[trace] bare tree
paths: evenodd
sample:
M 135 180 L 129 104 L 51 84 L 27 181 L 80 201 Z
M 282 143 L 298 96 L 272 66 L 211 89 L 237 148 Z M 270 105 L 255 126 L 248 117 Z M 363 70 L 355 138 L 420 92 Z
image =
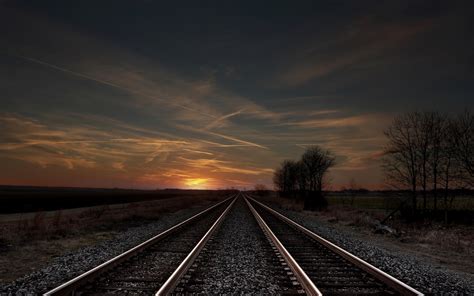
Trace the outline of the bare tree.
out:
M 317 146 L 314 146 L 307 149 L 298 162 L 287 160 L 283 161 L 274 173 L 273 180 L 276 188 L 279 192 L 281 196 L 292 197 L 303 197 L 305 201 L 305 209 L 312 209 L 321 208 L 326 205 L 322 192 L 327 182 L 326 177 L 328 171 L 335 163 L 335 158 L 330 151 L 324 150 Z
M 297 184 L 297 174 L 298 170 L 297 163 L 291 160 L 284 160 L 280 165 L 280 167 L 275 170 L 273 178 L 274 183 L 276 188 L 280 193 L 281 196 L 289 197 L 293 196 L 296 192 Z
M 418 126 L 416 113 L 409 113 L 395 117 L 390 127 L 384 132 L 389 141 L 384 150 L 383 166 L 387 178 L 391 185 L 398 189 L 410 189 L 412 196 L 412 209 L 414 215 L 417 210 L 417 187 L 419 183 L 419 154 L 417 150 L 417 137 L 416 127 Z
M 457 138 L 461 136 L 457 120 L 452 118 L 447 121 L 447 127 L 442 148 L 442 156 L 440 160 L 441 174 L 441 178 L 443 183 L 444 195 L 443 202 L 444 200 L 444 217 L 445 223 L 448 223 L 448 213 L 452 206 L 453 201 L 455 197 L 455 189 L 462 187 L 465 174 L 462 168 L 459 157 L 459 153 L 457 144 L 458 140 Z
M 445 223 L 448 223 L 448 213 L 451 208 L 456 195 L 456 189 L 469 188 L 474 188 L 473 164 L 474 158 L 473 152 L 474 138 L 474 116 L 468 111 L 465 112 L 455 117 L 448 120 L 442 148 L 442 156 L 440 160 L 441 172 L 441 178 L 444 186 L 444 217 Z
M 429 165 L 431 173 L 432 186 L 433 198 L 433 208 L 436 212 L 437 208 L 438 186 L 440 177 L 440 163 L 443 157 L 443 151 L 447 135 L 448 137 L 448 118 L 444 115 L 437 112 L 432 114 L 431 143 L 431 150 L 430 154 Z
M 288 192 L 289 196 L 294 198 L 297 196 L 298 190 L 298 182 L 299 166 L 298 162 L 294 161 L 290 161 L 287 163 L 288 179 L 288 185 L 289 183 Z
M 331 167 L 335 165 L 335 158 L 329 150 L 324 150 L 318 146 L 308 147 L 302 156 L 301 161 L 301 165 L 303 166 L 306 176 L 307 188 L 309 192 L 309 196 L 306 196 L 305 201 L 305 208 L 310 209 L 319 208 L 324 207 L 326 203 L 322 194 L 326 174 Z
M 305 199 L 308 189 L 308 174 L 305 166 L 303 165 L 301 160 L 297 162 L 297 186 L 300 199 L 301 198 Z
M 417 194 L 420 190 L 423 197 L 423 212 L 426 213 L 427 207 L 427 198 L 431 189 L 434 199 L 434 210 L 437 210 L 438 187 L 442 184 L 444 191 L 444 200 L 445 216 L 447 215 L 448 203 L 448 195 L 452 194 L 450 204 L 455 195 L 453 189 L 474 187 L 474 158 L 473 154 L 474 148 L 474 116 L 467 111 L 454 118 L 435 112 L 413 112 L 397 116 L 390 127 L 385 132 L 389 142 L 385 149 L 385 153 L 383 165 L 388 179 L 397 189 L 409 189 L 412 193 L 412 215 L 417 214 Z
M 455 118 L 453 122 L 452 134 L 454 138 L 454 142 L 456 149 L 454 153 L 460 167 L 461 178 L 466 187 L 474 187 L 474 114 L 468 111 L 466 111 Z
M 423 200 L 423 212 L 425 212 L 427 207 L 427 192 L 428 180 L 430 176 L 429 161 L 431 157 L 432 132 L 434 116 L 433 113 L 427 112 L 422 113 L 416 112 L 412 114 L 414 119 L 413 122 L 414 126 L 413 127 L 416 137 L 415 148 L 418 153 L 419 170 L 420 178 L 419 178 Z
M 276 168 L 273 174 L 273 181 L 274 187 L 276 191 L 281 192 L 284 190 L 284 178 L 282 166 Z

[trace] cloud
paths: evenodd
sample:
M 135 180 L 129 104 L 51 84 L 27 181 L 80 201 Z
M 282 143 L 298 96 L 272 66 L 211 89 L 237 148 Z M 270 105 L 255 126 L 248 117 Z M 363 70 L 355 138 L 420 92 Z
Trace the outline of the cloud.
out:
M 204 151 L 189 149 L 185 148 L 184 150 L 192 153 L 199 154 L 209 155 L 210 156 L 214 155 L 214 153 Z
M 241 147 L 245 146 L 250 147 L 255 147 L 263 149 L 268 149 L 268 147 L 252 142 L 245 140 L 240 139 L 232 136 L 226 135 L 219 133 L 210 131 L 203 129 L 198 129 L 191 127 L 183 125 L 176 125 L 176 127 L 177 127 L 184 130 L 191 131 L 197 133 L 208 135 L 224 139 L 234 142 L 239 143 L 238 147 L 239 146 Z M 219 147 L 237 147 L 234 145 L 224 145 L 210 141 L 207 141 L 203 140 L 203 142 L 205 142 L 215 144 Z
M 376 170 L 378 152 L 384 140 L 381 131 L 389 114 L 356 113 L 348 100 L 351 95 L 336 93 L 309 95 L 305 86 L 310 82 L 350 68 L 372 66 L 365 61 L 375 58 L 386 58 L 385 52 L 399 49 L 432 27 L 433 20 L 399 23 L 381 22 L 371 18 L 357 19 L 348 29 L 325 40 L 314 38 L 308 43 L 292 43 L 288 60 L 276 63 L 270 75 L 277 75 L 278 93 L 257 84 L 238 93 L 246 79 L 234 81 L 197 70 L 190 73 L 168 68 L 159 62 L 159 54 L 145 56 L 103 42 L 91 34 L 80 33 L 80 28 L 73 28 L 32 13 L 25 13 L 10 25 L 15 28 L 29 20 L 35 25 L 22 36 L 11 34 L 4 39 L 11 64 L 21 65 L 18 69 L 51 76 L 50 87 L 38 87 L 39 93 L 32 91 L 24 109 L 0 114 L 0 157 L 32 163 L 41 170 L 55 170 L 72 174 L 83 171 L 96 178 L 115 178 L 124 184 L 179 187 L 191 180 L 202 180 L 216 186 L 231 184 L 246 186 L 256 182 L 271 183 L 272 168 L 285 158 L 298 158 L 307 146 L 316 144 L 332 150 L 339 156 L 336 171 Z M 45 103 L 41 110 L 29 109 L 28 103 L 38 102 L 50 96 L 62 102 L 51 108 Z M 57 80 L 64 78 L 64 92 Z M 312 39 L 305 32 L 304 40 Z
M 237 115 L 242 113 L 245 109 L 240 109 L 240 110 L 227 114 L 218 118 L 206 126 L 204 129 L 208 130 L 213 128 L 222 124 L 223 121 Z
M 0 113 L 0 123 L 5 130 L 0 136 L 0 157 L 24 161 L 45 169 L 53 167 L 63 168 L 69 171 L 84 170 L 101 171 L 102 178 L 133 179 L 141 186 L 162 186 L 173 187 L 186 186 L 186 179 L 206 179 L 206 188 L 211 187 L 227 186 L 222 175 L 229 176 L 234 179 L 244 176 L 270 175 L 273 170 L 239 161 L 239 154 L 217 152 L 209 149 L 223 148 L 227 145 L 201 139 L 183 138 L 164 138 L 161 133 L 142 127 L 138 127 L 115 120 L 95 116 L 91 117 L 84 123 L 81 116 L 72 116 L 35 119 L 12 113 Z M 223 136 L 227 140 L 238 143 L 229 145 L 235 148 L 255 146 L 249 142 Z M 235 162 L 218 159 L 219 156 L 225 159 L 235 158 Z
M 211 172 L 228 173 L 234 173 L 246 175 L 252 175 L 271 174 L 273 171 L 273 169 L 250 167 L 252 168 L 242 168 L 242 163 L 238 166 L 233 166 L 231 161 L 227 161 L 215 159 L 191 159 L 183 157 L 180 157 L 181 160 L 185 162 L 189 166 L 201 169 L 206 167 L 211 168 Z
M 240 144 L 265 149 L 269 148 L 259 144 L 216 132 L 205 131 L 225 126 L 236 127 L 229 123 L 229 119 L 240 114 L 248 118 L 255 118 L 274 121 L 279 121 L 284 115 L 266 109 L 248 99 L 227 93 L 218 89 L 212 79 L 195 82 L 187 82 L 175 77 L 172 80 L 171 87 L 167 86 L 163 90 L 163 85 L 154 81 L 142 74 L 138 75 L 132 71 L 120 68 L 112 72 L 108 72 L 114 67 L 109 65 L 106 72 L 101 72 L 96 65 L 92 71 L 95 75 L 75 71 L 33 58 L 16 54 L 19 58 L 75 76 L 121 90 L 148 100 L 144 101 L 138 99 L 135 104 L 147 106 L 151 103 L 153 107 L 158 103 L 177 108 L 177 110 L 171 110 L 170 115 L 174 112 L 174 116 L 165 115 L 170 121 L 183 122 L 178 124 L 169 124 L 183 128 L 188 124 L 188 129 L 198 130 L 190 127 L 198 125 L 204 126 L 200 132 L 213 136 L 240 143 Z M 236 111 L 222 115 L 222 112 L 211 103 L 215 97 L 225 97 L 225 101 L 229 107 L 238 106 L 245 106 Z M 151 157 L 148 161 L 152 161 L 155 157 Z M 78 67 L 85 67 L 81 63 Z M 107 77 L 107 80 L 99 77 Z M 86 65 L 92 63 L 89 61 Z
M 205 140 L 198 140 L 203 143 L 208 144 L 214 147 L 225 148 L 243 147 L 249 147 L 249 145 L 247 144 L 224 144 L 211 141 Z
M 0 114 L 0 122 L 5 129 L 0 138 L 0 153 L 9 157 L 39 164 L 40 166 L 57 165 L 64 166 L 71 170 L 77 167 L 92 167 L 98 163 L 108 163 L 115 168 L 120 168 L 118 164 L 123 165 L 124 161 L 131 158 L 141 159 L 145 162 L 150 162 L 160 154 L 172 151 L 181 151 L 193 144 L 187 141 L 134 136 L 134 138 L 117 128 L 104 131 L 99 128 L 93 129 L 79 125 L 52 126 L 23 116 L 12 114 Z
M 318 78 L 324 77 L 342 69 L 353 66 L 361 62 L 365 59 L 379 55 L 382 51 L 391 50 L 398 48 L 409 42 L 419 34 L 425 32 L 433 27 L 435 22 L 433 19 L 427 19 L 402 23 L 381 23 L 370 17 L 363 17 L 356 20 L 349 29 L 341 33 L 334 39 L 322 45 L 311 45 L 301 50 L 300 54 L 301 58 L 290 62 L 285 71 L 280 75 L 278 80 L 289 86 L 299 86 Z
M 85 34 L 36 13 L 23 11 L 8 8 L 2 13 L 7 16 L 14 15 L 11 19 L 13 25 L 22 25 L 21 19 L 31 21 L 36 25 L 27 32 L 24 38 L 9 34 L 6 40 L 6 51 L 9 55 L 40 66 L 66 74 L 65 77 L 75 77 L 126 93 L 131 96 L 123 104 L 140 110 L 142 114 L 149 116 L 158 113 L 166 120 L 201 128 L 214 128 L 229 125 L 229 119 L 240 113 L 245 113 L 248 118 L 259 118 L 267 120 L 274 120 L 279 118 L 279 114 L 275 113 L 247 98 L 230 92 L 217 84 L 213 75 L 183 78 L 175 72 L 165 67 L 157 61 L 108 44 L 90 34 Z M 26 45 L 24 39 L 36 40 L 39 36 L 48 36 L 48 43 L 40 38 L 35 46 Z
M 313 119 L 283 123 L 280 125 L 295 126 L 307 129 L 324 128 L 334 128 L 343 127 L 358 126 L 363 124 L 367 122 L 368 118 L 365 116 L 353 116 L 349 117 L 340 118 L 322 119 Z
M 269 148 L 259 144 L 244 140 L 239 139 L 231 136 L 221 134 L 213 132 L 207 132 L 207 134 L 223 138 L 227 140 L 233 141 L 239 143 L 249 146 L 254 147 L 265 149 L 269 149 Z
M 30 57 L 19 55 L 15 55 L 16 57 L 35 63 L 75 76 L 92 81 L 111 87 L 131 93 L 137 95 L 142 96 L 151 100 L 166 104 L 174 107 L 178 107 L 183 109 L 206 117 L 215 118 L 216 116 L 212 114 L 207 113 L 198 109 L 195 109 L 186 105 L 179 103 L 175 100 L 164 99 L 156 96 L 153 96 L 142 91 L 128 87 L 120 85 L 116 83 L 104 80 L 85 74 L 74 71 L 55 65 L 49 63 L 41 60 Z
M 125 171 L 125 164 L 122 162 L 114 162 L 113 164 L 112 162 L 112 167 L 115 169 L 122 171 Z

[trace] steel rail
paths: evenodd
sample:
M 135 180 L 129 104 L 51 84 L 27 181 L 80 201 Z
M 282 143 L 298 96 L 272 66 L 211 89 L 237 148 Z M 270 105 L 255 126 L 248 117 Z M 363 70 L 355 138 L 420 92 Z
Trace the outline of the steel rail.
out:
M 156 293 L 155 296 L 167 295 L 171 294 L 174 289 L 184 275 L 187 271 L 213 234 L 223 221 L 225 217 L 234 204 L 237 198 L 235 198 L 231 203 L 219 217 L 192 250 L 167 280 Z
M 254 216 L 257 221 L 263 232 L 267 233 L 267 234 L 275 246 L 278 250 L 289 267 L 290 268 L 300 284 L 301 284 L 307 295 L 316 296 L 322 296 L 322 294 L 303 270 L 275 235 L 255 209 L 247 199 L 245 196 L 245 200 L 250 210 Z
M 235 202 L 236 194 L 210 207 L 177 224 L 155 236 L 117 256 L 101 264 L 55 288 L 43 294 L 45 296 L 69 295 L 73 295 L 75 290 L 84 284 L 92 280 L 111 268 L 119 264 L 149 246 L 159 241 L 200 217 L 233 198 Z
M 277 217 L 321 244 L 330 250 L 344 258 L 359 268 L 363 270 L 393 289 L 403 295 L 415 295 L 422 296 L 424 294 L 388 274 L 367 262 L 354 255 L 334 244 L 311 231 L 264 204 L 249 196 L 248 198 Z

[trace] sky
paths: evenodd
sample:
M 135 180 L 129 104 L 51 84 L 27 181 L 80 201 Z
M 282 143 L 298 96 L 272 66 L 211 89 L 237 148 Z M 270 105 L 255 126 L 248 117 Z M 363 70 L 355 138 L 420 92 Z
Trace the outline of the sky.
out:
M 416 110 L 439 111 L 455 113 L 474 106 L 474 6 L 471 1 L 154 1 L 147 0 L 121 1 L 26 1 L 0 0 L 0 184 L 54 186 L 142 188 L 250 188 L 259 183 L 272 187 L 272 172 L 283 159 L 298 159 L 308 146 L 317 145 L 334 152 L 338 164 L 330 172 L 331 188 L 337 189 L 353 180 L 361 186 L 372 189 L 384 188 L 384 177 L 380 165 L 380 158 L 386 141 L 383 132 L 397 114 Z

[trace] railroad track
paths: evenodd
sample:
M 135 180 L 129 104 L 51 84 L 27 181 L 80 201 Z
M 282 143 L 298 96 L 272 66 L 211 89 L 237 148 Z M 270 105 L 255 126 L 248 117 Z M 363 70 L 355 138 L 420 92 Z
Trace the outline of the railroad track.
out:
M 304 286 L 307 293 L 313 295 L 423 295 L 423 294 L 375 267 L 335 245 L 267 206 L 250 197 L 246 197 L 248 204 L 262 228 L 271 238 L 279 248 L 280 252 L 285 255 L 285 259 L 297 277 Z
M 45 296 L 68 295 L 154 295 L 185 259 L 192 250 L 196 251 L 196 246 L 205 244 L 204 237 L 220 224 L 236 199 L 235 195 L 211 207 L 176 225 L 139 245 L 69 281 L 44 294 Z
M 196 259 L 174 290 L 173 294 L 181 295 L 198 294 L 204 295 L 211 294 L 226 294 L 290 295 L 303 294 L 304 291 L 274 246 L 266 237 L 259 227 L 243 198 L 239 198 L 229 212 L 225 220 Z
M 275 287 L 271 294 L 346 295 L 424 295 L 414 289 L 320 237 L 293 221 L 247 195 L 240 193 L 217 204 L 130 250 L 45 294 L 50 295 L 157 295 L 207 293 L 223 293 L 222 289 L 213 290 L 211 283 L 227 280 L 231 276 L 240 281 L 247 280 L 236 268 L 223 273 L 222 268 L 231 269 L 235 261 L 243 261 L 255 253 L 259 253 L 261 257 L 251 259 L 264 267 L 255 268 L 264 271 Z M 240 237 L 226 223 L 233 219 L 247 225 L 245 229 L 256 243 L 245 247 L 256 249 L 239 253 L 225 248 L 230 236 Z M 228 257 L 231 252 L 231 259 L 216 269 L 215 263 L 221 261 L 219 256 Z M 233 290 L 231 286 L 224 293 L 249 293 L 249 291 Z M 218 278 L 214 275 L 220 267 L 220 274 L 227 274 L 226 279 Z M 248 281 L 255 282 L 252 278 L 255 274 L 250 273 Z M 243 265 L 238 262 L 243 269 L 254 261 Z

